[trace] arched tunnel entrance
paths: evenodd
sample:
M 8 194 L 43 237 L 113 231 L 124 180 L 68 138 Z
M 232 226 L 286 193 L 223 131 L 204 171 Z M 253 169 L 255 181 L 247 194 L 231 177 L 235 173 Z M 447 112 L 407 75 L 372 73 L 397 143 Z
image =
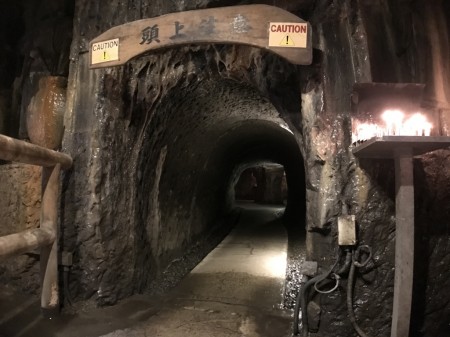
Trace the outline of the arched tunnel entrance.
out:
M 192 244 L 211 232 L 224 233 L 223 227 L 230 225 L 224 219 L 235 210 L 235 185 L 244 170 L 264 163 L 281 167 L 285 173 L 287 192 L 285 203 L 278 213 L 284 220 L 278 224 L 287 229 L 290 235 L 305 231 L 305 176 L 303 159 L 295 133 L 290 129 L 287 122 L 274 106 L 253 87 L 229 79 L 213 78 L 199 82 L 187 87 L 174 88 L 164 100 L 146 128 L 146 139 L 140 157 L 138 189 L 139 215 L 138 223 L 146 226 L 139 228 L 136 243 L 143 254 L 135 269 L 143 271 L 136 279 L 141 285 L 141 289 L 151 288 L 156 284 L 148 279 L 162 277 L 159 283 L 169 282 L 173 284 L 175 280 L 166 281 L 161 271 L 176 257 L 182 255 L 187 256 L 186 252 Z M 159 265 L 160 270 L 149 270 L 148 265 Z M 206 254 L 213 247 L 209 247 L 201 253 Z M 154 263 L 148 263 L 149 256 Z

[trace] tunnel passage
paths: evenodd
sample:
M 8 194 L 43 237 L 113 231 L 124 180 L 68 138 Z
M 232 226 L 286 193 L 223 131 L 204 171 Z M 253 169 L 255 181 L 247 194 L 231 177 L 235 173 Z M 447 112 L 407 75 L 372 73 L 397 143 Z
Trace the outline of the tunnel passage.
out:
M 249 167 L 242 172 L 234 185 L 234 198 L 235 202 L 254 202 L 269 205 L 284 205 L 287 200 L 287 186 L 284 168 L 282 165 L 266 162 L 259 165 Z
M 305 187 L 305 176 L 302 156 L 296 138 L 273 105 L 253 88 L 233 80 L 219 79 L 209 79 L 183 87 L 175 88 L 164 100 L 146 127 L 145 140 L 138 163 L 137 199 L 138 203 L 135 240 L 136 248 L 140 253 L 135 268 L 137 272 L 135 279 L 143 289 L 154 285 L 151 280 L 158 276 L 173 260 L 185 255 L 189 247 L 223 223 L 219 220 L 234 208 L 234 185 L 242 171 L 249 167 L 265 162 L 280 164 L 285 168 L 288 192 L 285 218 L 293 220 L 304 229 Z
M 232 208 L 234 199 L 234 186 L 244 170 L 250 167 L 270 163 L 282 165 L 285 169 L 288 194 L 285 217 L 294 220 L 301 222 L 304 217 L 305 197 L 305 177 L 302 157 L 297 143 L 293 134 L 288 130 L 284 124 L 278 124 L 261 120 L 250 120 L 242 122 L 227 133 L 219 142 L 215 151 L 213 162 L 217 171 L 221 170 L 221 177 L 229 176 L 227 185 L 221 193 L 225 198 L 221 203 L 226 206 L 225 210 Z

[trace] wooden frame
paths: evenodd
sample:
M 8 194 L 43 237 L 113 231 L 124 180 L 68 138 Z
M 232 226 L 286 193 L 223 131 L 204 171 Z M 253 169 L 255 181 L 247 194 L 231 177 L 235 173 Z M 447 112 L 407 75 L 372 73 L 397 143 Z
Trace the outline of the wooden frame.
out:
M 71 157 L 65 154 L 9 137 L 0 134 L 0 159 L 34 165 L 42 166 L 42 195 L 41 204 L 40 227 L 0 237 L 0 260 L 15 255 L 31 251 L 37 248 L 41 248 L 40 259 L 41 281 L 42 290 L 41 297 L 41 307 L 44 313 L 51 315 L 58 313 L 60 304 L 59 299 L 58 264 L 58 206 L 60 174 L 61 168 L 68 169 L 72 166 L 73 161 Z

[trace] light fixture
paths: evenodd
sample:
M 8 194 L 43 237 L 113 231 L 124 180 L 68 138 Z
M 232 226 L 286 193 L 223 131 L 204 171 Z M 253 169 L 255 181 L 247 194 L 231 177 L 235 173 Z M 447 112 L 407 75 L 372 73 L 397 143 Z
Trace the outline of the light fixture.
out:
M 427 111 L 420 106 L 423 88 L 424 86 L 420 84 L 402 83 L 364 83 L 355 85 L 354 92 L 352 98 L 353 107 L 352 120 L 352 142 L 354 146 L 373 138 L 387 136 L 434 136 L 439 135 L 439 130 L 436 126 L 438 122 L 438 118 L 431 111 Z

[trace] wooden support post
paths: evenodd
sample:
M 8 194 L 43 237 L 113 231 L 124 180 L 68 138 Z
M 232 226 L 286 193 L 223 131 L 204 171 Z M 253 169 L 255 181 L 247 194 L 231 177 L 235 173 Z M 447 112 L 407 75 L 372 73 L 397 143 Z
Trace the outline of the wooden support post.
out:
M 401 147 L 395 150 L 395 173 L 396 195 L 396 228 L 395 251 L 395 273 L 394 290 L 393 311 L 391 333 L 391 337 L 409 337 L 412 296 L 413 276 L 414 248 L 414 195 L 413 172 L 413 152 L 411 147 Z
M 450 137 L 408 136 L 385 136 L 378 138 L 373 138 L 356 147 L 351 151 L 360 158 L 394 158 L 395 164 L 396 210 L 395 269 L 394 294 L 391 333 L 391 337 L 408 337 L 409 333 L 411 313 L 414 261 L 414 191 L 413 168 L 413 157 L 419 155 L 436 150 L 448 148 L 450 144 Z
M 43 167 L 42 172 L 42 190 L 41 213 L 40 225 L 42 229 L 48 229 L 54 231 L 56 238 L 52 244 L 42 247 L 40 259 L 41 263 L 41 280 L 42 286 L 41 303 L 41 307 L 44 314 L 51 315 L 57 314 L 59 310 L 58 272 L 58 259 L 57 254 L 58 250 L 57 246 L 58 242 L 57 218 L 58 220 L 57 206 L 59 190 L 60 163 L 53 167 Z

